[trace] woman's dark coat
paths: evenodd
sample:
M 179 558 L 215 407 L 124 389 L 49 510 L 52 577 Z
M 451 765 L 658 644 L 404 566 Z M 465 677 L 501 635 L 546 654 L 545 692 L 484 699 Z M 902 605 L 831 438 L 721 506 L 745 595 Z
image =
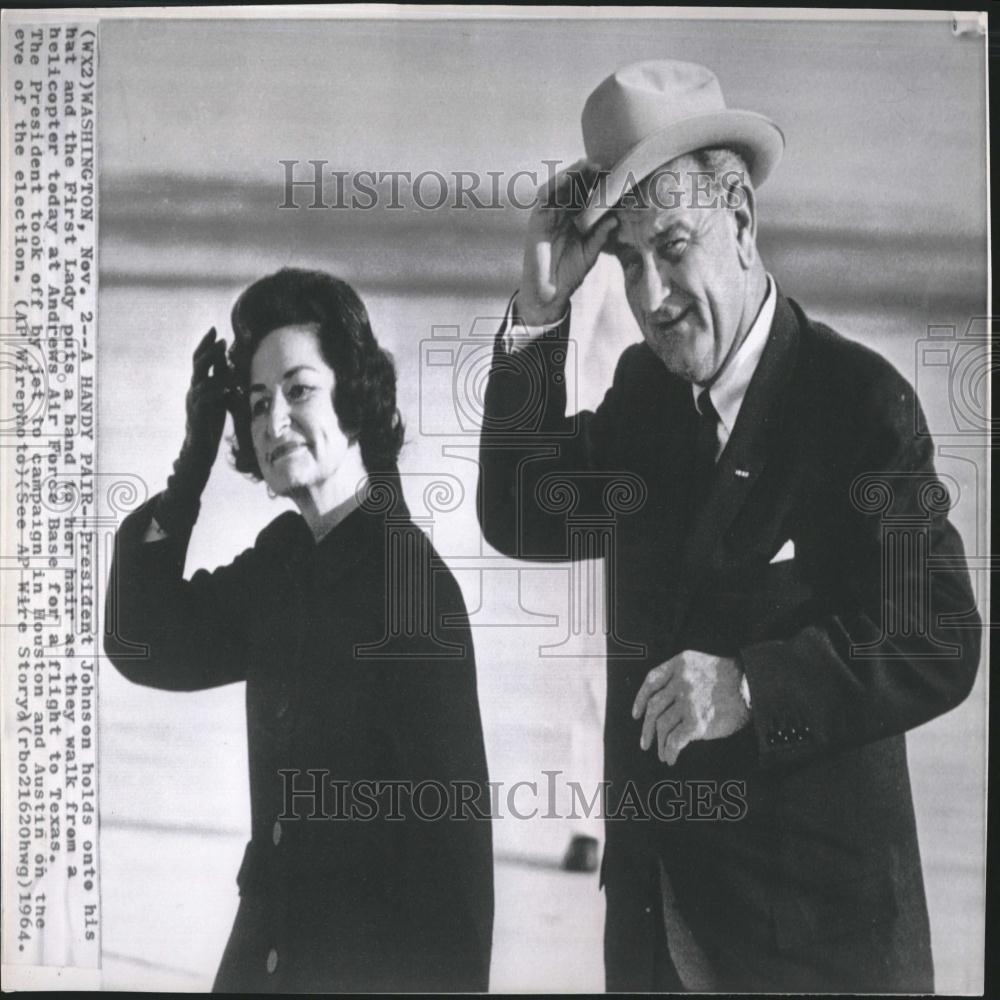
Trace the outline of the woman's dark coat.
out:
M 289 511 L 263 529 L 254 545 L 228 566 L 182 579 L 187 538 L 143 542 L 155 500 L 131 514 L 119 529 L 108 596 L 106 650 L 117 670 L 136 683 L 171 690 L 197 690 L 245 680 L 253 834 L 237 877 L 242 902 L 214 986 L 221 991 L 486 990 L 488 983 L 493 914 L 492 862 L 486 763 L 477 696 L 474 653 L 463 599 L 456 582 L 402 503 L 395 479 L 316 544 L 302 518 Z M 419 801 L 414 805 L 409 790 L 421 783 Z

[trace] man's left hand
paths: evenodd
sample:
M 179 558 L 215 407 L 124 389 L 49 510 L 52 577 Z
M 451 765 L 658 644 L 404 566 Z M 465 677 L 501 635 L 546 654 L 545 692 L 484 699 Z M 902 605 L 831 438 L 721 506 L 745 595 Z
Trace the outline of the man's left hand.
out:
M 637 694 L 632 711 L 633 718 L 638 719 L 644 715 L 641 739 L 642 750 L 648 749 L 655 739 L 660 760 L 672 766 L 683 749 L 693 740 L 713 740 L 731 735 L 744 727 L 749 719 L 749 709 L 740 690 L 742 671 L 734 659 L 687 649 L 650 671 Z

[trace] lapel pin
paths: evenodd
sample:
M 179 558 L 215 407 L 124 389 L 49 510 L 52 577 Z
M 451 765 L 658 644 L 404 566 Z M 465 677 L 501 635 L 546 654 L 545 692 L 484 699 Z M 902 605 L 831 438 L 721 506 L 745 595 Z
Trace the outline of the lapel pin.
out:
M 750 477 L 750 472 L 747 470 L 738 468 L 734 470 L 735 475 L 740 478 L 746 479 Z

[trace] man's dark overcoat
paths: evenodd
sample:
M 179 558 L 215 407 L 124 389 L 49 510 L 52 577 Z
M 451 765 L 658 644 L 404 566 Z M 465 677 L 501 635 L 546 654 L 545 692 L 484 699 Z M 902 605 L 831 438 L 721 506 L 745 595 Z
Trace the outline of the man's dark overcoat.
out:
M 605 553 L 606 596 L 610 611 L 604 777 L 610 783 L 602 880 L 607 897 L 606 970 L 610 990 L 651 990 L 664 954 L 655 888 L 659 858 L 669 872 L 680 912 L 715 969 L 721 989 L 736 991 L 929 991 L 933 980 L 927 915 L 903 733 L 957 705 L 971 689 L 979 661 L 980 627 L 959 537 L 947 519 L 948 497 L 933 467 L 934 448 L 911 387 L 881 356 L 813 321 L 780 292 L 769 338 L 705 501 L 686 513 L 696 427 L 691 385 L 672 375 L 645 344 L 632 345 L 621 356 L 610 390 L 596 411 L 565 415 L 568 321 L 517 353 L 508 354 L 499 331 L 486 395 L 478 509 L 485 537 L 498 550 L 521 559 L 566 559 Z M 738 658 L 749 680 L 751 725 L 729 738 L 691 743 L 672 768 L 639 747 L 640 727 L 629 710 L 649 669 L 688 649 Z M 704 805 L 692 807 L 698 781 L 715 781 L 720 792 L 700 791 Z M 658 786 L 660 818 L 641 803 Z M 745 810 L 732 807 L 733 789 L 744 789 Z M 790 540 L 795 558 L 773 561 Z

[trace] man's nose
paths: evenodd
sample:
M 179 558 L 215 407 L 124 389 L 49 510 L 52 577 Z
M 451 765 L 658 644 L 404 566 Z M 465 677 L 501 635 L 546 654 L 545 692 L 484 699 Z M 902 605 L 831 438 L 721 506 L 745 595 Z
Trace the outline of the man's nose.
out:
M 670 296 L 670 285 L 668 276 L 660 263 L 653 258 L 651 254 L 645 257 L 640 278 L 640 302 L 644 310 L 649 313 L 653 313 L 657 311 L 664 300 Z

